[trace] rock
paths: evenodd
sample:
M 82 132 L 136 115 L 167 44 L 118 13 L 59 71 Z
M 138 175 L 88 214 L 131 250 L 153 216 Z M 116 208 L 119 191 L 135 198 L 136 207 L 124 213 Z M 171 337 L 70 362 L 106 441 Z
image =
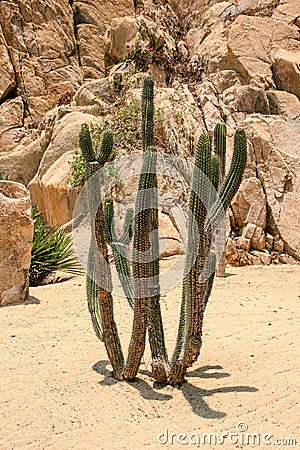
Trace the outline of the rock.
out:
M 0 58 L 1 62 L 0 73 L 0 102 L 11 92 L 15 89 L 16 83 L 13 64 L 12 65 L 7 46 L 5 39 L 3 35 L 2 27 L 0 25 Z
M 78 195 L 78 191 L 71 188 L 69 183 L 71 167 L 68 161 L 72 160 L 73 153 L 78 147 L 78 136 L 80 128 L 83 123 L 98 123 L 98 119 L 92 115 L 76 112 L 72 112 L 64 116 L 55 123 L 52 134 L 51 142 L 44 154 L 40 164 L 38 172 L 28 185 L 33 203 L 37 205 L 38 210 L 44 212 L 47 223 L 53 226 L 60 226 L 72 219 L 73 209 Z
M 102 77 L 105 72 L 105 36 L 111 25 L 113 19 L 134 14 L 134 4 L 132 0 L 104 0 L 100 2 L 97 0 L 74 0 L 72 6 L 74 17 L 74 30 L 78 46 L 79 55 L 83 73 L 84 80 L 96 79 Z
M 238 246 L 237 241 L 231 237 L 228 237 L 227 239 L 225 252 L 226 258 L 227 263 L 235 267 L 250 265 L 252 264 L 252 262 L 251 255 L 246 251 Z
M 41 146 L 40 139 L 38 139 L 33 142 L 27 146 L 21 145 L 17 147 L 12 151 L 6 154 L 0 154 L 0 171 L 2 175 L 7 176 L 9 180 L 13 181 L 17 181 L 22 183 L 26 185 L 30 182 L 35 175 L 38 169 L 41 159 L 43 155 L 43 150 Z
M 281 253 L 284 252 L 284 242 L 280 239 L 276 240 L 275 238 L 273 246 L 274 251 Z
M 139 32 L 139 25 L 136 18 L 129 16 L 125 17 L 119 18 L 114 18 L 111 23 L 111 26 L 109 30 L 106 45 L 106 60 L 114 63 L 119 62 L 121 58 L 124 58 L 136 50 L 141 40 L 141 36 Z
M 280 115 L 288 121 L 297 119 L 299 111 L 299 102 L 298 98 L 294 95 L 284 91 L 268 90 L 266 94 L 268 98 L 270 109 L 270 113 L 276 115 Z
M 11 64 L 7 63 L 7 58 L 3 58 L 5 62 L 3 70 L 7 70 L 7 77 L 11 80 L 6 82 L 11 92 L 15 83 L 11 78 L 15 76 L 15 80 L 17 93 L 26 101 L 29 115 L 27 119 L 37 126 L 43 115 L 52 108 L 68 93 L 72 95 L 82 81 L 77 54 L 77 48 L 73 28 L 73 19 L 68 2 L 53 0 L 41 2 L 15 0 L 12 2 L 0 1 L 0 23 L 2 30 L 5 44 L 9 50 Z M 14 71 L 14 76 L 10 73 L 12 64 Z
M 6 101 L 0 105 L 0 152 L 7 153 L 14 149 L 18 144 L 18 143 L 24 136 L 25 131 L 23 127 L 24 123 L 24 105 L 21 97 L 17 97 L 17 98 Z
M 264 89 L 274 87 L 273 75 L 271 69 L 273 52 L 280 48 L 287 50 L 295 49 L 299 45 L 298 42 L 297 30 L 291 26 L 285 24 L 273 19 L 264 17 L 257 17 L 240 15 L 229 28 L 228 43 L 228 50 L 227 55 L 224 55 L 223 60 L 220 64 L 223 66 L 230 62 L 231 68 L 237 71 L 244 79 L 246 83 L 255 86 L 260 87 Z M 222 67 L 227 69 L 230 67 Z
M 105 108 L 105 104 L 103 107 L 103 103 L 113 103 L 116 98 L 116 91 L 114 88 L 114 80 L 109 78 L 101 78 L 103 79 L 94 80 L 83 84 L 76 93 L 74 97 L 75 102 L 77 106 L 99 105 L 99 108 Z
M 184 57 L 188 57 L 189 53 L 187 48 L 185 42 L 181 40 L 181 41 L 178 42 L 177 47 L 179 53 Z
M 268 233 L 266 235 L 266 244 L 267 242 L 272 250 L 274 242 L 274 237 Z
M 159 213 L 159 236 L 160 254 L 160 258 L 170 257 L 175 255 L 182 254 L 183 252 L 182 244 L 180 235 L 174 226 L 168 215 Z
M 285 254 L 280 254 L 279 257 L 279 262 L 283 264 L 298 265 L 299 263 L 299 261 L 298 261 L 289 255 Z
M 24 302 L 28 296 L 29 288 L 29 271 L 31 260 L 31 254 L 33 234 L 33 222 L 31 216 L 31 203 L 28 190 L 23 185 L 9 181 L 0 181 L 0 211 L 1 215 L 0 232 L 0 306 Z
M 300 99 L 300 48 L 298 52 L 293 52 L 281 49 L 276 53 L 274 60 L 273 67 L 275 82 L 278 89 L 286 91 L 295 95 Z
M 254 250 L 251 251 L 252 260 L 252 264 L 257 265 L 270 265 L 272 261 L 272 256 L 267 252 L 265 252 Z
M 238 238 L 237 243 L 238 247 L 247 252 L 249 252 L 251 247 L 251 239 L 240 236 L 242 237 Z
M 294 24 L 298 26 L 299 27 L 300 26 L 299 17 L 299 5 L 298 1 L 292 0 L 282 0 L 273 13 L 272 16 L 275 19 L 283 21 L 290 25 Z
M 190 55 L 198 55 L 202 62 L 202 67 L 208 75 L 223 71 L 232 70 L 238 74 L 242 84 L 247 84 L 263 89 L 275 88 L 272 70 L 272 66 L 274 54 L 280 49 L 291 51 L 297 51 L 299 47 L 297 28 L 269 17 L 260 17 L 243 15 L 237 16 L 235 20 L 226 27 L 224 23 L 226 17 L 221 14 L 221 7 L 229 13 L 228 5 L 222 2 L 217 13 L 217 19 L 205 29 L 200 26 L 189 31 L 186 38 Z M 212 12 L 208 7 L 207 16 Z
M 223 93 L 227 90 L 237 85 L 241 85 L 241 78 L 237 72 L 233 70 L 221 70 L 217 72 L 218 73 L 212 75 L 212 79 L 215 85 L 218 87 L 218 91 Z
M 251 247 L 254 249 L 261 251 L 265 249 L 266 243 L 266 236 L 264 230 L 260 227 L 256 227 L 255 231 L 251 239 Z
M 256 177 L 251 177 L 243 180 L 238 192 L 233 200 L 231 207 L 235 217 L 236 226 L 242 230 L 246 224 L 250 223 L 262 228 L 264 231 L 266 228 L 266 202 L 264 193 L 260 182 Z
M 142 16 L 140 17 L 125 16 L 127 17 L 116 18 L 112 20 L 110 28 L 107 35 L 105 56 L 106 66 L 110 66 L 121 61 L 123 59 L 134 57 L 136 52 L 143 52 L 146 54 L 151 51 L 158 51 L 162 49 L 170 51 L 176 51 L 175 40 L 156 23 Z
M 300 238 L 299 234 L 300 224 L 299 196 L 300 186 L 299 178 L 294 175 L 300 172 L 300 161 L 298 148 L 300 137 L 299 117 L 300 111 L 300 103 L 292 101 L 290 110 L 286 102 L 286 118 L 269 117 L 262 120 L 258 117 L 250 117 L 245 120 L 244 125 L 249 136 L 252 136 L 249 148 L 249 160 L 253 161 L 259 178 L 264 186 L 264 193 L 269 208 L 268 231 L 274 235 L 279 234 L 286 245 L 286 249 L 292 256 L 300 258 Z M 294 100 L 295 96 L 287 94 Z M 239 206 L 235 210 L 240 211 Z M 251 201 L 255 202 L 254 197 Z M 264 229 L 266 228 L 258 224 Z
M 238 86 L 234 88 L 234 99 L 235 97 L 234 105 L 235 109 L 240 112 L 253 113 L 270 114 L 270 110 L 269 103 L 267 95 L 264 90 L 253 86 Z

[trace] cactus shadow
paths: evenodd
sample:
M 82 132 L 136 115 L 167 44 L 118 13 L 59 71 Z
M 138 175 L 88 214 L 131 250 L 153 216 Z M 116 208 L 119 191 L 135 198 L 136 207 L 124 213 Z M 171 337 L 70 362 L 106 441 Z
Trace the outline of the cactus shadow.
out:
M 212 365 L 207 365 L 198 368 L 194 370 L 187 373 L 187 378 L 193 377 L 206 378 L 212 378 L 219 379 L 227 377 L 231 376 L 229 375 L 231 374 L 224 372 L 218 372 L 216 371 L 223 370 L 223 367 L 219 365 L 211 366 Z M 215 372 L 209 372 L 213 370 Z
M 229 386 L 220 388 L 210 389 L 206 390 L 187 382 L 181 385 L 179 389 L 181 390 L 183 394 L 186 399 L 190 404 L 194 413 L 203 418 L 208 419 L 216 419 L 225 417 L 227 414 L 224 412 L 213 410 L 204 399 L 206 397 L 213 396 L 211 395 L 222 393 L 251 392 L 256 392 L 259 390 L 257 388 L 248 386 Z
M 227 413 L 213 410 L 204 399 L 205 397 L 209 397 L 215 394 L 224 393 L 249 392 L 257 392 L 258 388 L 247 386 L 229 386 L 212 389 L 203 389 L 187 381 L 188 382 L 182 384 L 179 388 L 186 399 L 190 404 L 194 413 L 206 419 L 216 419 L 225 417 Z M 230 377 L 230 374 L 226 372 L 219 372 L 224 368 L 219 365 L 212 366 L 210 365 L 205 365 L 187 373 L 187 379 L 192 378 L 196 378 L 209 379 L 213 378 L 218 379 Z
M 153 400 L 164 401 L 169 400 L 173 397 L 168 394 L 164 394 L 160 392 L 155 391 L 152 386 L 151 386 L 143 380 L 139 378 L 134 379 L 136 380 L 130 382 L 126 381 L 123 382 L 128 384 L 138 390 L 143 398 L 147 400 Z M 107 360 L 101 360 L 93 365 L 93 370 L 100 374 L 104 376 L 103 380 L 99 382 L 100 385 L 111 386 L 120 382 L 114 379 L 111 372 L 107 367 L 111 363 Z
M 205 419 L 217 419 L 225 417 L 227 414 L 221 411 L 217 411 L 211 408 L 205 400 L 205 397 L 209 397 L 215 394 L 226 393 L 258 392 L 258 388 L 243 385 L 237 386 L 227 386 L 219 388 L 209 389 L 202 389 L 188 381 L 177 387 L 191 406 L 193 413 Z M 163 393 L 164 386 L 154 382 L 152 386 L 140 378 L 136 378 L 136 380 L 130 382 L 124 381 L 139 391 L 142 397 L 147 400 L 155 400 L 164 401 L 172 399 L 172 395 Z M 218 372 L 224 368 L 219 365 L 211 366 L 207 365 L 188 372 L 187 378 L 200 378 L 205 379 L 212 378 L 219 379 L 231 376 L 226 372 Z M 120 382 L 113 378 L 112 374 L 108 367 L 110 364 L 108 360 L 102 360 L 93 365 L 93 370 L 104 376 L 103 380 L 99 382 L 100 385 L 111 386 Z M 151 373 L 147 370 L 143 369 L 138 372 L 151 378 Z

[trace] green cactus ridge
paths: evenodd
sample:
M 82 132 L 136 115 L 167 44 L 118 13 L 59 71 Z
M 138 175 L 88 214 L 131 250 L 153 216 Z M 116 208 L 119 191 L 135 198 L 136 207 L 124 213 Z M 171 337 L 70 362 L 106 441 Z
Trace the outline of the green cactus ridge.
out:
M 184 349 L 188 342 L 192 327 L 192 318 L 196 305 L 195 301 L 196 295 L 196 286 L 195 279 L 199 264 L 197 261 L 197 255 L 200 254 L 203 259 L 204 255 L 204 249 L 201 245 L 201 238 L 204 232 L 204 224 L 207 212 L 204 204 L 202 198 L 208 198 L 210 187 L 209 181 L 211 177 L 211 142 L 208 134 L 202 134 L 199 138 L 196 150 L 195 165 L 192 183 L 192 189 L 190 197 L 189 206 L 192 215 L 189 219 L 188 224 L 188 241 L 187 248 L 188 248 L 184 273 L 182 296 L 180 319 L 176 345 L 172 360 L 173 372 L 175 369 L 178 358 L 183 359 Z M 195 249 L 195 236 L 198 235 L 199 245 Z M 174 374 L 171 373 L 171 379 Z
M 219 158 L 220 164 L 220 178 L 223 178 L 225 173 L 226 157 L 226 143 L 227 129 L 225 124 L 223 123 L 217 123 L 214 130 L 214 149 L 216 154 Z
M 206 229 L 213 226 L 220 216 L 222 209 L 225 211 L 231 202 L 240 185 L 247 160 L 247 145 L 246 136 L 244 130 L 238 129 L 235 134 L 234 139 L 234 149 L 230 169 L 220 189 L 219 198 L 215 203 L 209 213 L 206 223 Z
M 150 147 L 154 147 L 154 83 L 152 78 L 148 76 L 145 78 L 144 83 L 142 94 L 142 129 L 143 147 L 144 151 Z
M 132 208 L 128 208 L 126 211 L 123 228 L 123 232 L 121 237 L 120 238 L 120 242 L 125 245 L 127 245 L 131 242 L 133 235 L 133 227 L 134 211 Z
M 110 199 L 106 199 L 104 203 L 104 225 L 107 242 L 110 244 L 112 251 L 118 276 L 125 295 L 130 306 L 133 308 L 133 290 L 131 278 L 131 270 L 128 258 L 128 251 L 127 246 L 130 241 L 129 237 L 130 233 L 126 229 L 126 237 L 123 236 L 119 239 L 117 239 L 114 222 L 114 216 L 113 201 Z M 132 212 L 130 212 L 127 219 L 132 218 Z M 127 228 L 130 226 L 127 223 Z
M 101 167 L 109 160 L 112 154 L 113 150 L 114 141 L 112 132 L 108 130 L 103 133 L 101 144 L 99 146 L 96 158 L 99 163 Z
M 86 123 L 81 126 L 79 134 L 79 145 L 86 162 L 90 162 L 95 161 L 96 157 L 93 148 L 93 146 L 89 127 Z
M 213 155 L 211 161 L 212 173 L 211 182 L 213 187 L 216 191 L 218 190 L 219 180 L 220 162 L 219 157 L 215 155 Z
M 103 342 L 103 336 L 101 314 L 99 307 L 99 303 L 97 285 L 93 278 L 88 275 L 86 277 L 86 291 L 88 304 L 88 308 L 91 316 L 93 326 L 97 337 Z M 91 241 L 90 245 L 88 258 L 87 273 L 95 275 L 96 268 L 94 250 L 94 245 Z

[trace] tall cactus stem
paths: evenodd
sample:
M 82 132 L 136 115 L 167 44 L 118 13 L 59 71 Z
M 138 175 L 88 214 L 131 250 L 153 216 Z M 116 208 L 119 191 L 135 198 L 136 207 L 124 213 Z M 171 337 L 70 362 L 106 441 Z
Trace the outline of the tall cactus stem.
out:
M 116 235 L 114 221 L 113 201 L 110 198 L 104 201 L 104 225 L 107 242 L 110 244 L 114 258 L 116 270 L 125 295 L 130 306 L 133 308 L 133 289 L 131 277 L 131 270 L 128 258 L 128 250 L 127 246 L 130 241 L 130 231 L 127 230 L 132 226 L 128 222 L 129 218 L 132 221 L 133 211 L 128 209 L 125 220 L 123 235 L 118 240 Z
M 154 183 L 154 176 L 157 156 L 155 151 L 144 151 L 143 158 L 143 166 L 139 181 L 136 203 L 135 219 L 134 224 L 133 251 L 134 314 L 132 332 L 128 351 L 128 355 L 124 370 L 124 377 L 129 380 L 135 379 L 144 351 L 148 318 L 148 300 L 151 295 L 149 287 L 149 249 L 150 251 L 149 237 L 151 214 L 151 189 Z
M 93 146 L 89 127 L 86 123 L 81 126 L 79 134 L 79 145 L 86 162 L 90 162 L 95 161 L 96 157 L 93 148 Z
M 114 141 L 113 139 L 113 135 L 111 131 L 105 131 L 103 134 L 101 143 L 98 149 L 97 155 L 96 158 L 100 165 L 101 166 L 103 166 L 110 158 L 112 154 L 113 150 Z

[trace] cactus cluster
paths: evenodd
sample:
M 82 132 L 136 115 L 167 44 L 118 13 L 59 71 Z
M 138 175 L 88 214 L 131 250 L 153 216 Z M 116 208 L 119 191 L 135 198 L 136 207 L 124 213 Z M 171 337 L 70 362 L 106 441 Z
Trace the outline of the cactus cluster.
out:
M 151 77 L 146 77 L 142 94 L 142 115 L 143 165 L 139 180 L 134 212 L 131 208 L 126 212 L 122 235 L 118 236 L 115 230 L 113 203 L 112 199 L 100 199 L 100 189 L 96 180 L 88 185 L 88 192 L 92 234 L 88 258 L 87 293 L 89 309 L 97 336 L 103 340 L 116 378 L 131 380 L 135 378 L 145 349 L 147 329 L 152 357 L 152 375 L 160 383 L 176 385 L 184 381 L 187 368 L 197 360 L 201 347 L 203 318 L 206 305 L 212 289 L 216 265 L 216 256 L 212 248 L 213 232 L 215 225 L 230 203 L 240 185 L 247 158 L 246 138 L 243 130 L 237 130 L 234 139 L 234 151 L 229 171 L 225 178 L 226 128 L 225 124 L 217 124 L 214 131 L 213 151 L 210 137 L 207 133 L 200 136 L 196 149 L 195 161 L 189 205 L 188 234 L 188 247 L 183 279 L 181 308 L 176 345 L 172 359 L 168 359 L 160 306 L 159 259 L 157 179 L 156 171 L 157 159 L 154 136 L 154 85 Z M 117 272 L 126 297 L 133 310 L 132 332 L 126 362 L 124 358 L 113 313 L 113 303 L 107 245 L 111 246 Z M 87 165 L 87 178 L 89 178 L 110 159 L 113 148 L 113 136 L 109 131 L 105 132 L 101 143 L 97 149 L 93 147 L 88 125 L 84 124 L 81 128 L 78 141 Z M 132 239 L 132 264 L 129 263 L 129 244 Z

